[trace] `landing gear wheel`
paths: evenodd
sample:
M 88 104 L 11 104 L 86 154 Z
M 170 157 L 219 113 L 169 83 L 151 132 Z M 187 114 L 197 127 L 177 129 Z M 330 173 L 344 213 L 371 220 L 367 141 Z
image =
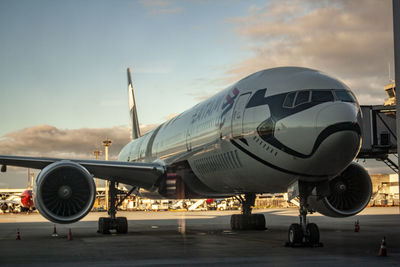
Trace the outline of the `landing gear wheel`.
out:
M 257 214 L 245 215 L 239 214 L 235 214 L 231 216 L 231 229 L 234 230 L 265 230 L 265 218 L 263 214 Z
M 124 198 L 123 198 L 118 201 L 118 191 L 116 187 L 116 182 L 111 180 L 109 186 L 109 192 L 110 196 L 108 213 L 110 217 L 100 217 L 98 221 L 98 233 L 105 234 L 109 234 L 111 230 L 116 230 L 117 233 L 124 234 L 128 232 L 128 225 L 126 217 L 116 217 L 117 207 L 135 190 L 135 186 L 126 194 Z
M 314 223 L 308 223 L 306 227 L 306 243 L 307 243 L 312 246 L 318 245 L 320 244 L 319 240 L 320 238 L 318 226 Z
M 255 220 L 255 230 L 264 230 L 266 229 L 265 224 L 266 226 L 265 216 L 262 214 L 254 214 Z
M 127 218 L 125 217 L 117 217 L 116 220 L 116 229 L 117 233 L 121 233 L 123 234 L 127 233 L 128 229 L 128 227 Z
M 230 225 L 231 225 L 231 229 L 234 230 L 238 230 L 239 228 L 238 222 L 238 218 L 236 218 L 240 215 L 235 214 L 231 216 Z
M 315 247 L 321 247 L 324 245 L 320 241 L 320 235 L 318 227 L 315 223 L 307 223 L 307 215 L 309 212 L 313 213 L 313 210 L 310 210 L 308 199 L 316 187 L 316 183 L 310 183 L 298 181 L 298 187 L 300 202 L 299 212 L 299 216 L 300 224 L 292 224 L 289 229 L 287 246 L 293 247 L 298 245 L 304 247 L 304 246 Z
M 303 232 L 300 225 L 296 223 L 292 224 L 291 223 L 288 234 L 288 244 L 289 246 L 293 246 L 297 245 L 302 244 L 303 236 Z
M 266 230 L 265 223 L 265 218 L 263 214 L 252 214 L 252 208 L 255 202 L 256 196 L 254 193 L 247 193 L 244 198 L 241 196 L 237 196 L 237 199 L 241 202 L 242 208 L 242 214 L 235 214 L 231 216 L 231 230 Z
M 100 217 L 98 221 L 98 232 L 102 234 L 109 234 L 111 219 L 106 217 Z
M 231 216 L 231 229 L 234 230 L 243 230 L 247 229 L 248 225 L 248 220 L 247 216 L 236 214 L 235 214 Z

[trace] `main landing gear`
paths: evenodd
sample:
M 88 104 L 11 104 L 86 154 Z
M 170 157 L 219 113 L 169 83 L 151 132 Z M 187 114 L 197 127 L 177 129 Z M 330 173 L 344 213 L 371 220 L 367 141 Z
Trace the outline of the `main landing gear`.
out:
M 109 181 L 109 206 L 108 213 L 110 217 L 100 217 L 98 221 L 98 233 L 105 234 L 109 234 L 111 230 L 116 230 L 117 233 L 127 233 L 128 229 L 128 225 L 126 217 L 116 217 L 117 207 L 133 192 L 135 188 L 132 188 L 117 204 L 117 190 L 115 181 Z
M 320 241 L 320 237 L 319 230 L 318 226 L 314 223 L 307 223 L 308 204 L 307 200 L 310 192 L 309 188 L 302 188 L 306 190 L 302 190 L 300 186 L 300 209 L 299 207 L 300 216 L 299 214 L 300 223 L 295 223 L 290 225 L 288 233 L 288 241 L 285 246 L 295 247 L 296 246 L 303 246 L 320 247 L 324 245 Z
M 254 206 L 256 196 L 253 192 L 248 194 L 245 194 L 245 198 L 239 196 L 238 198 L 242 205 L 242 214 L 235 214 L 231 216 L 231 230 L 265 230 L 265 218 L 263 214 L 252 214 L 252 206 Z

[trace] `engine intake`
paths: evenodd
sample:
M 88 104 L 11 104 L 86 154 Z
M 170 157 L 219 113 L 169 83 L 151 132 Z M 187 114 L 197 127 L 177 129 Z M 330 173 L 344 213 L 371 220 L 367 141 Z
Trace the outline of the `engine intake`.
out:
M 363 167 L 358 164 L 353 162 L 338 176 L 330 181 L 329 186 L 330 192 L 329 196 L 323 198 L 319 198 L 316 196 L 309 197 L 309 204 L 312 209 L 324 215 L 332 217 L 346 217 L 354 215 L 363 210 L 369 203 L 372 193 L 372 185 L 370 177 L 367 171 Z
M 94 203 L 96 194 L 96 190 L 92 175 L 82 166 L 76 163 L 69 161 L 59 161 L 49 165 L 41 171 L 36 180 L 34 191 L 34 198 L 35 206 L 43 216 L 52 222 L 66 224 L 75 222 L 86 216 L 91 209 Z

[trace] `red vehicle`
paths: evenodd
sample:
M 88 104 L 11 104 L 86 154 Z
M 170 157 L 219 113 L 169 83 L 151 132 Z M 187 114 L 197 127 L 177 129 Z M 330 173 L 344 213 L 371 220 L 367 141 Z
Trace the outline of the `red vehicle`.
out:
M 31 210 L 35 208 L 34 205 L 32 193 L 32 190 L 25 190 L 21 195 L 21 204 L 22 208 L 29 210 Z

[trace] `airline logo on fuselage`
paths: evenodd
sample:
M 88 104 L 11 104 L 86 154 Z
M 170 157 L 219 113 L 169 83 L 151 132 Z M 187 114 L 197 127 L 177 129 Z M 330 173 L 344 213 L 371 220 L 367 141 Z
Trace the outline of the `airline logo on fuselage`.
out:
M 222 109 L 223 111 L 221 117 L 222 117 L 230 110 L 231 110 L 234 104 L 235 99 L 237 98 L 240 92 L 239 91 L 237 88 L 234 88 L 226 97 L 226 102 L 222 105 Z M 233 96 L 230 95 L 233 94 Z

